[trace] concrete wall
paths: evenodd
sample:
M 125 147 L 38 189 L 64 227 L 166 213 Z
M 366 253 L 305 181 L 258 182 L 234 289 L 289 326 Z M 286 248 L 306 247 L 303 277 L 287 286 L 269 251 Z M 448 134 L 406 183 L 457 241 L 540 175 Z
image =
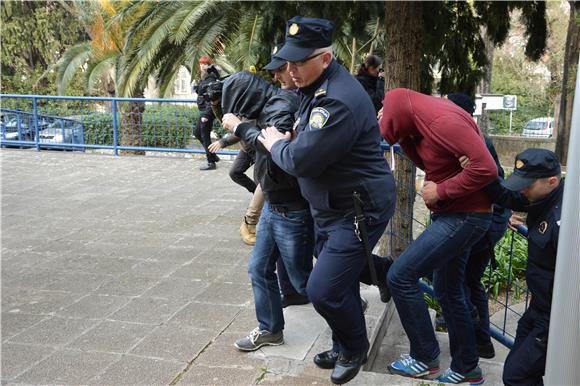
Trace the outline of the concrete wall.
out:
M 530 138 L 518 136 L 514 136 L 492 135 L 491 137 L 500 160 L 501 166 L 513 167 L 515 156 L 519 153 L 528 148 L 546 148 L 553 151 L 555 150 L 555 138 Z

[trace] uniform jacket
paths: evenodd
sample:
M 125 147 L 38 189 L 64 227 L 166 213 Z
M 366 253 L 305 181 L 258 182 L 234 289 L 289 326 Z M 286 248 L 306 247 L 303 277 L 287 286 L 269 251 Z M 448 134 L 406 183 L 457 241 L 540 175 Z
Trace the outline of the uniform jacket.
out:
M 422 94 L 406 89 L 394 89 L 385 96 L 382 119 L 380 123 L 382 135 L 391 146 L 398 142 L 406 154 L 416 166 L 425 171 L 426 175 L 425 180 L 435 182 L 440 200 L 434 205 L 428 205 L 429 209 L 435 213 L 480 211 L 492 208 L 489 199 L 481 190 L 498 176 L 498 171 L 493 159 L 486 147 L 482 134 L 470 115 L 452 102 L 447 100 Z M 462 170 L 458 158 L 465 154 L 470 160 L 469 166 Z
M 492 197 L 493 201 L 507 208 L 528 213 L 526 224 L 528 228 L 528 263 L 526 271 L 526 280 L 528 288 L 532 295 L 531 306 L 543 312 L 550 313 L 554 278 L 561 213 L 561 209 L 564 186 L 563 182 L 545 198 L 537 202 L 531 203 L 522 195 L 518 192 L 513 192 L 502 187 L 500 183 L 497 181 L 486 188 L 486 192 Z
M 353 204 L 352 193 L 357 190 L 365 200 L 364 210 L 366 215 L 371 218 L 385 220 L 391 217 L 394 210 L 395 198 L 394 180 L 380 146 L 380 135 L 374 109 L 365 90 L 346 69 L 333 60 L 329 66 L 313 84 L 300 90 L 302 97 L 295 125 L 296 137 L 293 141 L 282 140 L 275 143 L 271 150 L 272 158 L 283 170 L 297 177 L 303 195 L 309 202 L 314 219 L 321 227 L 343 219 L 352 212 Z
M 259 182 L 266 199 L 269 203 L 281 205 L 300 202 L 306 205 L 305 201 L 300 192 L 296 178 L 286 173 L 272 161 L 271 155 L 258 140 L 261 129 L 270 126 L 275 126 L 282 132 L 291 131 L 294 123 L 295 114 L 299 105 L 299 97 L 294 91 L 280 90 L 256 75 L 246 72 L 241 72 L 230 76 L 224 83 L 222 102 L 224 112 L 233 114 L 252 120 L 238 125 L 235 132 L 236 137 L 238 137 L 250 147 L 256 151 L 256 162 L 254 168 L 255 179 Z

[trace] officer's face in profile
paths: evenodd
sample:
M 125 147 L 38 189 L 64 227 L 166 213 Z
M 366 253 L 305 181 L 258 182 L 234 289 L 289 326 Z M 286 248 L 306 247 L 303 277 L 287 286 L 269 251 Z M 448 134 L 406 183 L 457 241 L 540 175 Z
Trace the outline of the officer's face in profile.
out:
M 282 89 L 292 89 L 296 88 L 296 86 L 288 70 L 288 65 L 286 64 L 276 70 L 273 71 L 273 73 L 274 79 L 280 83 Z
M 329 65 L 332 59 L 332 54 L 326 51 L 318 52 L 314 51 L 314 53 L 309 57 L 301 61 L 295 62 L 288 62 L 288 70 L 291 77 L 297 87 L 302 88 L 311 85 L 315 80 L 319 78 L 322 73 Z
M 521 190 L 520 193 L 526 197 L 529 202 L 535 202 L 540 200 L 544 198 L 550 194 L 559 184 L 559 178 L 555 176 L 554 177 L 542 178 L 536 180 L 530 185 L 528 187 Z

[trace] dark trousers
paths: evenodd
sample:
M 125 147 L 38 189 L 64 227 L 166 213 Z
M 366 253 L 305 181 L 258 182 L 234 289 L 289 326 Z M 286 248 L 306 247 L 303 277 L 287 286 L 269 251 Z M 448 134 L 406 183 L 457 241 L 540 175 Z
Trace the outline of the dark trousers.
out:
M 505 361 L 503 373 L 503 381 L 506 386 L 524 385 L 528 386 L 543 385 L 543 376 L 545 372 L 545 368 L 550 314 L 530 307 L 524 314 L 518 323 L 514 345 Z
M 481 281 L 487 267 L 492 257 L 493 249 L 495 245 L 503 236 L 507 228 L 507 223 L 496 223 L 492 221 L 489 232 L 473 246 L 467 263 L 465 275 L 465 289 L 467 305 L 469 310 L 476 310 L 476 316 L 473 320 L 475 333 L 476 343 L 479 347 L 491 344 L 491 340 L 489 326 L 489 316 L 488 295 Z
M 360 283 L 361 277 L 369 277 L 369 269 L 366 255 L 362 242 L 356 237 L 353 221 L 344 220 L 324 227 L 315 224 L 315 253 L 317 260 L 308 282 L 307 293 L 315 309 L 326 321 L 332 330 L 333 350 L 350 355 L 366 352 L 369 346 L 360 296 Z M 370 246 L 374 247 L 387 226 L 388 221 L 367 225 Z
M 455 213 L 432 215 L 432 222 L 425 230 L 394 262 L 387 275 L 387 281 L 400 318 L 410 342 L 410 356 L 426 363 L 438 358 L 440 351 L 418 280 L 433 271 L 433 282 L 436 296 L 442 308 L 444 317 L 448 327 L 451 357 L 451 369 L 462 374 L 467 373 L 477 367 L 478 359 L 475 344 L 475 336 L 471 314 L 467 307 L 464 291 L 465 268 L 471 248 L 488 230 L 491 220 L 491 214 L 483 213 Z
M 255 157 L 242 149 L 241 148 L 233 163 L 229 171 L 229 175 L 232 180 L 239 185 L 243 187 L 253 194 L 256 188 L 256 183 L 252 179 L 248 177 L 245 173 L 255 162 Z
M 215 117 L 212 112 L 201 112 L 197 122 L 194 134 L 196 138 L 200 141 L 205 151 L 208 163 L 217 162 L 217 156 L 209 151 L 208 147 L 211 143 L 210 135 Z

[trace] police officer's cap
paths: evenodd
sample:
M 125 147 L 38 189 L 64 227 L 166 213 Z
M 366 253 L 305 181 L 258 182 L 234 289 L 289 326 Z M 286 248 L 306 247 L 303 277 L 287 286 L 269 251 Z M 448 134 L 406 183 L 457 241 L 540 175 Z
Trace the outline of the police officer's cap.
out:
M 513 174 L 504 182 L 504 186 L 508 189 L 514 191 L 519 191 L 529 186 L 536 180 L 540 178 L 544 178 L 559 175 L 561 171 L 559 158 L 555 153 L 547 149 L 535 148 L 530 148 L 517 155 Z
M 334 25 L 330 20 L 323 19 L 295 16 L 287 22 L 286 36 L 284 45 L 276 55 L 280 58 L 292 62 L 301 61 L 308 58 L 316 49 L 332 46 L 332 36 Z
M 278 69 L 284 65 L 286 64 L 286 60 L 282 59 L 277 56 L 278 51 L 282 48 L 283 44 L 279 44 L 274 47 L 271 54 L 271 60 L 268 64 L 263 67 L 264 70 L 273 71 Z

